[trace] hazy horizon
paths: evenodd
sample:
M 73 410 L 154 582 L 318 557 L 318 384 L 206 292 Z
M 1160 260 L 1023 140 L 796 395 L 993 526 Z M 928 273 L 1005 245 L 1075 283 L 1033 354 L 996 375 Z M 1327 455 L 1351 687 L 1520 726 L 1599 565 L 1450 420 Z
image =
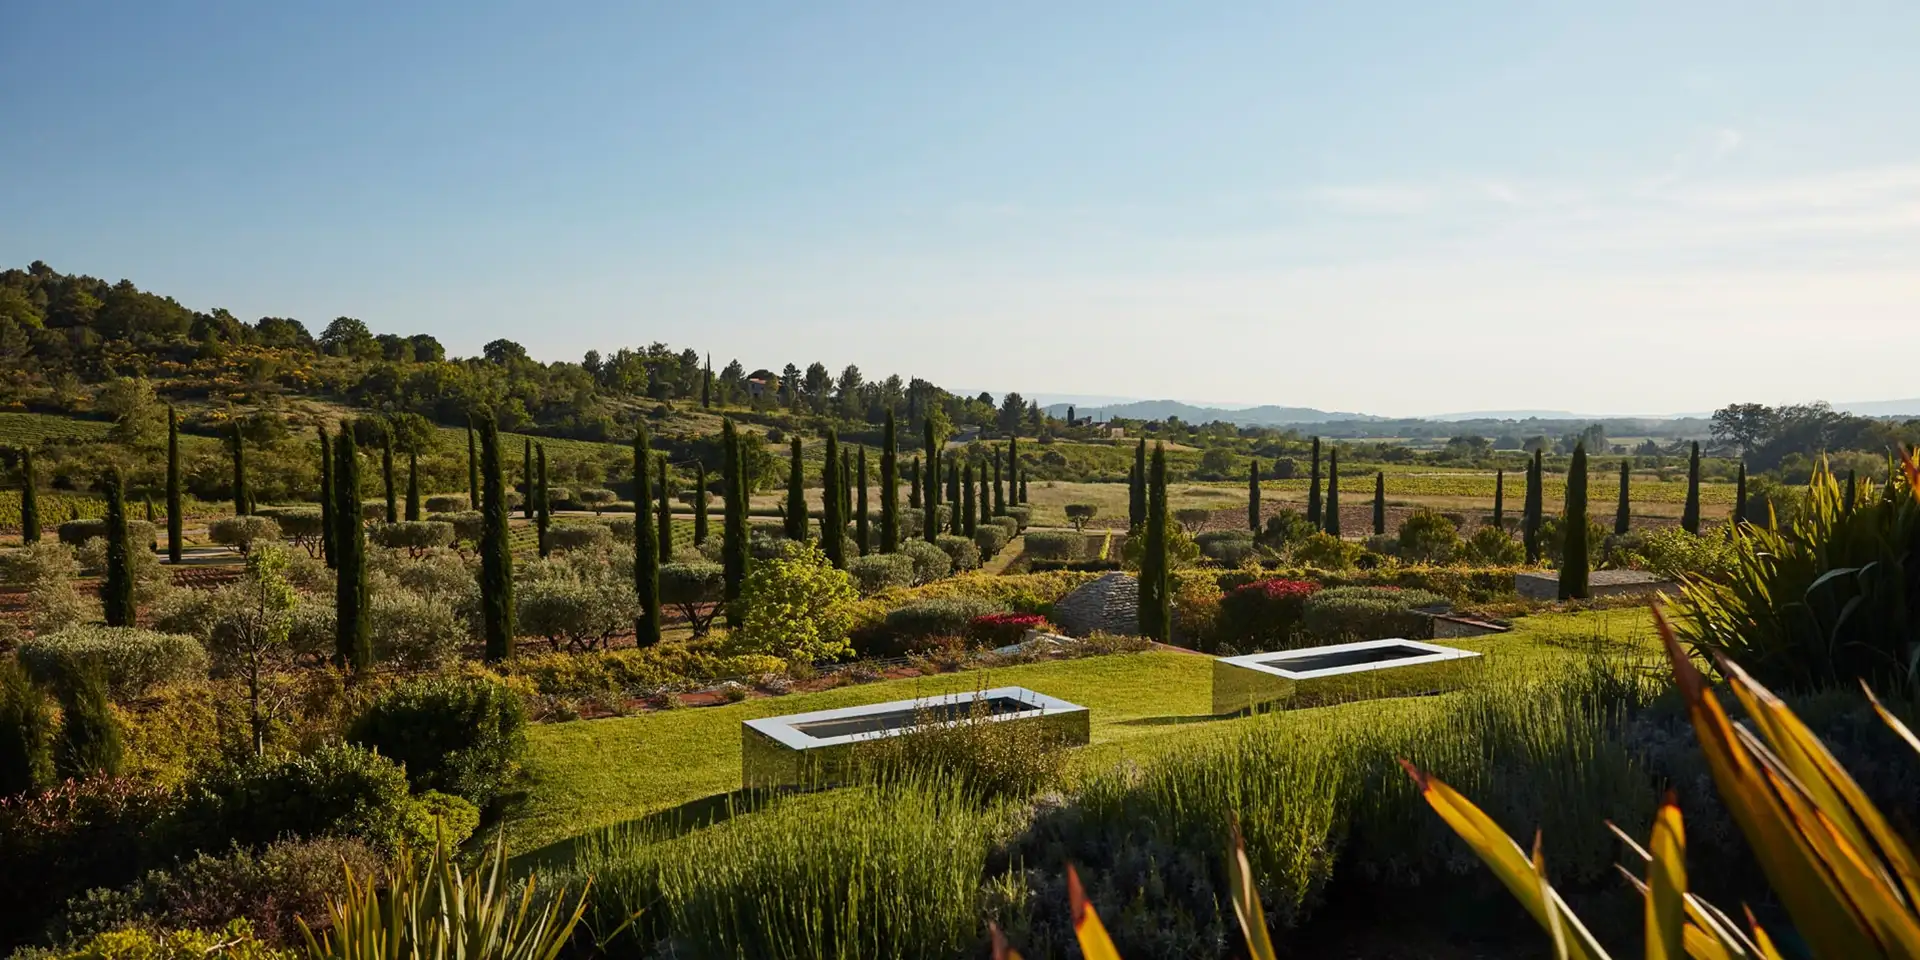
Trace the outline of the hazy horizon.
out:
M 485 1 L 465 4 L 47 5 L 14 10 L 0 39 L 0 87 L 15 94 L 0 152 L 0 263 L 127 279 L 197 309 L 298 317 L 316 331 L 335 315 L 357 316 L 379 331 L 432 333 L 459 355 L 506 336 L 547 361 L 658 340 L 759 366 L 814 362 L 1041 395 L 1174 397 L 1199 406 L 1287 405 L 1399 417 L 1480 410 L 1703 411 L 1744 399 L 1903 398 L 1917 392 L 1895 359 L 1920 345 L 1920 125 L 1898 123 L 1920 81 L 1920 8 L 1850 4 L 1791 10 L 1637 4 L 1596 13 L 1491 4 L 1284 9 L 1245 3 L 1174 9 L 1104 5 L 974 5 L 959 13 L 848 3 L 746 12 L 583 3 L 559 9 Z

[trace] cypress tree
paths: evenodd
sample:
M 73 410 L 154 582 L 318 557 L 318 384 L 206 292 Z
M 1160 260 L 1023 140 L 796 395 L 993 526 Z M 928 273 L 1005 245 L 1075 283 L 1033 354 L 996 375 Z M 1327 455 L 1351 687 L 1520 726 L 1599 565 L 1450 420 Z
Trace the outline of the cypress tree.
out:
M 1247 520 L 1250 530 L 1256 534 L 1260 533 L 1261 521 L 1261 495 L 1259 461 L 1257 457 L 1252 457 L 1250 461 L 1248 489 L 1248 501 Z
M 334 475 L 334 459 L 325 427 L 318 429 L 320 448 L 320 489 L 323 555 L 329 569 L 337 566 L 337 554 L 335 544 L 336 514 L 336 483 Z
M 789 473 L 785 510 L 784 532 L 788 540 L 804 543 L 808 535 L 808 522 L 807 505 L 804 492 L 803 447 L 801 438 L 796 435 L 791 438 Z
M 1496 487 L 1494 495 L 1492 518 L 1492 525 L 1497 529 L 1504 531 L 1504 469 L 1496 470 Z
M 892 553 L 896 551 L 899 541 L 899 484 L 897 450 L 896 419 L 892 409 L 887 410 L 883 438 L 883 446 L 880 456 L 880 483 L 881 515 L 879 549 L 883 553 Z
M 948 532 L 952 535 L 964 535 L 966 518 L 962 508 L 963 504 L 960 480 L 960 467 L 958 453 L 948 458 L 947 487 L 946 495 L 949 506 L 949 519 Z
M 1023 474 L 1019 481 L 1019 498 L 1021 503 L 1024 504 L 1028 502 L 1028 483 L 1026 478 Z
M 534 513 L 534 487 L 535 483 L 532 444 L 531 438 L 523 438 L 522 489 L 523 502 L 522 511 L 523 519 L 532 520 Z
M 1619 464 L 1618 494 L 1614 530 L 1615 535 L 1625 535 L 1630 531 L 1631 523 L 1630 490 L 1630 462 L 1624 459 Z
M 1537 448 L 1528 467 L 1523 508 L 1522 534 L 1527 564 L 1539 563 L 1541 557 L 1540 530 L 1542 522 L 1543 498 L 1543 452 Z
M 659 559 L 662 565 L 671 562 L 674 550 L 674 543 L 671 506 L 669 491 L 667 458 L 663 455 L 657 461 L 658 492 L 657 513 L 658 532 L 657 541 Z
M 1018 437 L 1017 430 L 1009 437 L 1007 459 L 1008 459 L 1007 476 L 1009 487 L 1009 500 L 1017 505 L 1024 502 L 1024 498 L 1019 495 L 1019 481 L 1022 474 L 1020 463 L 1018 457 Z
M 1324 508 L 1324 528 L 1327 533 L 1337 538 L 1342 535 L 1339 503 L 1337 448 L 1331 448 L 1329 452 L 1326 496 Z
M 846 521 L 842 508 L 844 501 L 842 489 L 840 452 L 836 432 L 830 428 L 825 433 L 825 454 L 822 471 L 823 489 L 822 499 L 823 503 L 822 539 L 826 557 L 835 569 L 845 569 L 846 557 L 844 548 Z
M 1373 535 L 1382 537 L 1386 532 L 1386 503 L 1383 471 L 1377 471 L 1373 503 Z
M 532 485 L 534 501 L 537 555 L 543 559 L 549 556 L 550 550 L 549 537 L 551 506 L 548 491 L 547 463 L 543 443 L 536 446 L 535 478 Z
M 974 535 L 977 529 L 975 488 L 973 480 L 973 467 L 970 461 L 964 465 L 962 477 L 962 534 L 970 538 Z
M 417 452 L 409 452 L 408 477 L 405 508 L 405 519 L 410 522 L 416 522 L 421 520 L 421 499 L 418 479 L 417 460 Z
M 392 524 L 398 522 L 399 516 L 397 496 L 398 492 L 395 480 L 393 449 L 393 434 L 390 426 L 384 431 L 382 446 L 382 464 L 383 486 L 385 501 L 385 523 Z
M 466 428 L 467 436 L 468 472 L 470 509 L 476 511 L 481 510 L 481 501 L 478 458 L 474 428 L 470 416 Z
M 86 667 L 64 681 L 61 692 L 62 723 L 55 768 L 61 777 L 80 780 L 95 776 L 118 776 L 123 765 L 123 749 L 119 724 L 113 713 L 105 681 L 98 668 Z
M 1559 578 L 1559 599 L 1588 599 L 1590 565 L 1588 556 L 1587 481 L 1587 456 L 1582 442 L 1577 444 L 1570 462 L 1566 488 L 1566 503 L 1562 519 L 1563 539 L 1562 563 Z
M 338 555 L 336 562 L 336 664 L 358 673 L 372 667 L 365 529 L 361 518 L 359 498 L 359 461 L 352 431 L 343 425 L 335 446 L 335 475 L 336 489 L 334 546 Z M 486 581 L 482 578 L 483 605 Z
M 155 528 L 157 521 L 156 509 L 152 498 L 150 494 L 144 496 L 145 519 L 149 525 L 150 530 Z M 157 552 L 158 548 L 157 542 L 150 539 L 148 546 L 149 552 Z
M 923 484 L 922 501 L 924 507 L 923 524 L 923 538 L 930 543 L 935 541 L 941 529 L 938 520 L 940 459 L 938 439 L 932 417 L 923 419 L 923 436 L 925 465 L 923 469 L 916 460 L 916 469 L 920 471 Z
M 21 457 L 22 481 L 21 515 L 22 545 L 37 543 L 41 539 L 42 533 L 39 517 L 37 494 L 37 480 L 33 450 L 29 447 L 23 449 Z M 177 485 L 177 455 L 174 460 L 170 476 Z M 173 526 L 170 522 L 170 531 Z
M 184 516 L 178 438 L 178 417 L 170 404 L 167 411 L 168 425 L 168 453 L 165 496 L 167 515 L 168 556 L 170 563 L 180 564 L 184 544 L 183 527 Z
M 639 610 L 635 625 L 637 647 L 650 647 L 661 640 L 661 611 L 659 578 L 660 556 L 657 521 L 653 509 L 650 469 L 653 459 L 646 422 L 642 419 L 637 423 L 633 449 L 632 479 L 634 490 L 635 551 L 634 578 Z
M 713 374 L 711 368 L 710 354 L 703 371 L 701 399 L 702 408 L 710 408 L 712 404 L 712 396 Z
M 509 535 L 511 512 L 496 420 L 490 415 L 479 424 L 482 489 L 481 579 L 480 584 L 485 659 L 490 662 L 501 662 L 513 656 L 515 615 L 512 576 L 512 556 Z
M 1148 494 L 1147 490 L 1148 476 L 1147 455 L 1145 439 L 1141 438 L 1137 443 L 1129 490 L 1129 529 L 1136 529 L 1146 522 L 1148 509 Z
M 232 445 L 233 485 L 232 493 L 235 513 L 238 517 L 249 514 L 249 494 L 247 484 L 245 450 L 239 423 L 236 421 L 233 426 L 231 441 Z
M 730 624 L 737 624 L 737 617 L 730 605 L 738 598 L 745 571 L 747 555 L 746 492 L 741 446 L 734 423 L 730 417 L 723 420 L 722 434 L 723 532 L 722 556 L 724 571 L 724 597 L 729 605 L 728 616 Z
M 708 537 L 708 481 L 704 462 L 696 461 L 695 467 L 696 477 L 693 506 L 694 518 L 694 543 L 696 547 L 704 544 Z
M 1306 519 L 1318 529 L 1322 524 L 1322 506 L 1320 484 L 1320 439 L 1314 436 L 1311 441 L 1311 464 Z
M 992 492 L 986 465 L 982 463 L 980 467 L 979 478 L 979 486 L 976 516 L 977 520 L 976 527 L 989 524 L 991 516 L 991 496 Z
M 118 467 L 109 469 L 104 479 L 106 498 L 106 569 L 102 589 L 105 623 L 113 627 L 132 627 L 135 623 L 135 610 L 128 525 L 125 508 L 123 480 Z
M 1690 533 L 1698 534 L 1700 525 L 1700 457 L 1698 441 L 1691 444 L 1689 464 L 1687 493 L 1681 523 L 1682 527 Z
M 1736 493 L 1736 497 L 1732 515 L 1732 525 L 1737 528 L 1746 522 L 1746 503 L 1747 499 L 1746 480 L 1746 472 L 1743 460 L 1738 465 Z
M 907 478 L 909 500 L 908 508 L 917 510 L 921 509 L 923 503 L 920 458 L 916 455 L 909 465 L 909 474 Z
M 851 451 L 841 447 L 839 481 L 837 489 L 840 496 L 842 523 L 850 522 L 854 506 L 853 481 L 853 468 Z
M 1148 506 L 1138 587 L 1139 605 L 1139 629 L 1141 636 L 1165 643 L 1169 638 L 1171 616 L 1168 553 L 1167 479 L 1164 446 L 1156 444 L 1148 474 Z
M 999 452 L 995 450 L 992 456 L 992 516 L 1002 516 L 1006 514 L 1005 491 Z
M 0 797 L 10 797 L 51 786 L 54 778 L 53 743 L 55 724 L 46 696 L 17 663 L 10 659 L 0 662 Z
M 869 515 L 868 472 L 866 449 L 862 446 L 857 460 L 856 479 L 857 500 L 855 515 L 855 539 L 859 554 L 863 556 L 868 553 L 868 545 L 871 532 L 871 523 Z

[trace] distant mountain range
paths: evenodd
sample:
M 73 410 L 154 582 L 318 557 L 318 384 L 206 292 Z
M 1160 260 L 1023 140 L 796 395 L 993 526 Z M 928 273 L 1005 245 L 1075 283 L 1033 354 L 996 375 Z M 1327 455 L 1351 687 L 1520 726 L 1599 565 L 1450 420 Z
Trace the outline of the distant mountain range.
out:
M 1533 409 L 1491 410 L 1436 414 L 1419 417 L 1389 417 L 1353 412 L 1327 411 L 1316 408 L 1269 405 L 1242 408 L 1198 405 L 1172 400 L 1117 400 L 1109 402 L 1055 402 L 1044 407 L 1051 416 L 1064 417 L 1070 405 L 1081 418 L 1155 420 L 1176 417 L 1189 424 L 1222 421 L 1245 426 L 1275 426 L 1345 422 L 1425 421 L 1438 422 L 1493 421 L 1654 421 L 1708 419 L 1711 412 L 1693 412 L 1662 414 L 1596 414 L 1557 410 Z M 1920 398 L 1899 400 L 1844 402 L 1831 405 L 1837 410 L 1868 417 L 1920 417 Z

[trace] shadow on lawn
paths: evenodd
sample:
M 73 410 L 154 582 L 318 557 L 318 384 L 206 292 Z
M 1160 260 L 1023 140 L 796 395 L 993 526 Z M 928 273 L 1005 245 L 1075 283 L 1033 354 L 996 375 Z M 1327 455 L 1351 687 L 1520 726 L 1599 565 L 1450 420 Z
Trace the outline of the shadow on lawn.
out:
M 738 816 L 756 811 L 787 791 L 741 790 L 704 797 L 644 816 L 596 829 L 552 843 L 512 858 L 509 865 L 512 872 L 521 875 L 542 868 L 561 867 L 572 861 L 584 845 L 629 834 L 635 834 L 656 841 L 710 827 Z
M 1226 715 L 1200 714 L 1198 715 L 1177 715 L 1143 717 L 1114 722 L 1116 726 L 1170 726 L 1194 724 L 1236 719 L 1237 715 Z

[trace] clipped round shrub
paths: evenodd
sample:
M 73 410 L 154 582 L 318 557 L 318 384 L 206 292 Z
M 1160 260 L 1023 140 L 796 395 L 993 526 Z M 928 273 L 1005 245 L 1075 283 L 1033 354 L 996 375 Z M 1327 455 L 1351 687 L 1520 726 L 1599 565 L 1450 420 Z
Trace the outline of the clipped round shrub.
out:
M 1018 536 L 1022 528 L 1020 521 L 1011 516 L 1002 515 L 989 518 L 988 523 L 1005 530 L 1009 541 L 1013 538 Z
M 363 500 L 361 506 L 361 517 L 364 522 L 373 523 L 384 522 L 386 515 L 386 503 L 384 499 L 376 500 Z
M 548 530 L 548 541 L 550 548 L 563 551 L 586 550 L 609 546 L 615 541 L 615 535 L 608 525 L 589 522 L 566 522 L 553 524 Z
M 1251 530 L 1216 530 L 1203 532 L 1195 538 L 1202 555 L 1225 566 L 1238 566 L 1255 552 L 1254 535 Z
M 1388 639 L 1393 638 L 1420 639 L 1430 634 L 1431 620 L 1421 609 L 1447 606 L 1448 601 L 1441 595 L 1424 590 L 1377 586 L 1349 586 L 1321 590 L 1306 601 L 1302 616 L 1303 628 L 1314 637 L 1323 641 Z
M 323 534 L 323 513 L 319 507 L 268 507 L 256 509 L 253 517 L 271 520 L 278 528 L 278 535 L 303 546 L 321 539 Z
M 598 521 L 606 526 L 615 542 L 627 544 L 633 544 L 635 537 L 635 517 L 631 515 L 625 515 Z M 710 537 L 710 540 L 717 540 L 719 537 Z
M 411 556 L 418 556 L 430 550 L 451 546 L 456 536 L 455 527 L 452 523 L 438 520 L 402 521 L 391 524 L 379 523 L 369 528 L 370 539 L 377 545 L 391 549 L 406 549 Z
M 1480 565 L 1508 566 L 1522 564 L 1525 559 L 1524 545 L 1503 529 L 1490 526 L 1482 526 L 1469 537 L 1463 547 L 1463 555 L 1469 562 Z
M 918 600 L 890 611 L 880 626 L 882 632 L 906 644 L 942 637 L 965 637 L 970 635 L 970 626 L 975 619 L 989 614 L 1006 612 L 1004 604 L 980 597 L 953 596 Z
M 910 539 L 902 544 L 899 553 L 909 558 L 913 567 L 913 580 L 916 585 L 929 583 L 948 576 L 953 572 L 953 561 L 946 551 L 921 539 Z
M 1177 509 L 1173 511 L 1173 518 L 1181 526 L 1191 533 L 1197 531 L 1207 523 L 1211 517 L 1212 511 L 1206 508 L 1195 507 Z
M 1031 524 L 1032 508 L 1027 506 L 1010 506 L 1006 508 L 1006 515 L 1015 520 L 1020 530 L 1024 530 Z
M 1065 516 L 1074 526 L 1077 531 L 1097 516 L 1098 512 L 1098 505 L 1093 503 L 1069 503 L 1063 508 Z
M 981 557 L 988 558 L 995 556 L 1006 546 L 1010 539 L 1004 528 L 990 524 L 980 524 L 976 529 L 973 539 Z
M 459 513 L 468 511 L 471 507 L 472 501 L 466 495 L 434 495 L 424 498 L 424 509 L 430 513 Z
M 850 558 L 847 562 L 847 571 L 853 578 L 862 596 L 870 596 L 891 588 L 911 586 L 914 581 L 914 564 L 912 558 L 903 553 L 875 554 Z
M 402 764 L 413 791 L 438 790 L 483 806 L 504 792 L 517 769 L 518 760 L 525 748 L 526 711 L 519 697 L 506 686 L 488 679 L 435 678 L 394 687 L 374 700 L 349 724 L 345 739 Z
M 592 510 L 597 514 L 603 511 L 619 500 L 618 495 L 614 491 L 602 488 L 583 488 L 575 493 L 573 498 L 574 502 Z
M 724 565 L 703 560 L 698 562 L 662 564 L 659 573 L 661 603 L 677 608 L 692 627 L 696 636 L 705 634 L 713 618 L 717 615 L 724 600 Z M 849 572 L 856 561 L 863 558 L 849 560 Z
M 42 683 L 56 685 L 83 672 L 97 671 L 116 700 L 133 699 L 162 684 L 205 678 L 209 661 L 203 646 L 192 637 L 131 627 L 81 625 L 34 637 L 21 643 L 16 654 L 30 676 Z
M 1401 558 L 1414 562 L 1443 563 L 1452 560 L 1461 546 L 1456 524 L 1451 519 L 1431 509 L 1421 508 L 1411 515 L 1401 525 L 1398 535 Z
M 478 511 L 462 511 L 450 513 L 432 513 L 427 518 L 427 522 L 436 522 L 450 524 L 456 542 L 477 543 L 482 532 L 484 521 L 483 514 Z
M 935 545 L 949 556 L 954 570 L 960 572 L 977 568 L 981 562 L 981 553 L 975 543 L 967 537 L 949 534 L 944 534 L 936 538 Z
M 447 844 L 456 846 L 477 823 L 477 811 L 467 801 L 444 795 L 416 799 L 409 794 L 407 775 L 398 763 L 364 747 L 344 744 L 323 746 L 310 753 L 273 757 L 257 757 L 214 769 L 188 784 L 180 823 L 198 849 L 225 849 L 232 845 L 258 847 L 286 837 L 358 837 L 383 850 L 428 849 L 434 842 L 434 813 L 446 814 L 442 828 Z
M 70 520 L 63 522 L 57 527 L 57 539 L 62 544 L 75 547 L 84 546 L 89 540 L 106 538 L 106 521 L 102 518 Z M 155 535 L 155 525 L 146 521 L 128 518 L 127 522 L 129 543 L 136 546 L 153 542 Z
M 1083 534 L 1072 531 L 1039 530 L 1026 534 L 1024 552 L 1029 559 L 1072 561 L 1082 559 L 1088 538 Z
M 1293 645 L 1308 599 L 1320 590 L 1319 584 L 1310 581 L 1269 579 L 1247 583 L 1226 592 L 1220 601 L 1216 628 L 1222 638 L 1243 651 L 1285 649 Z

